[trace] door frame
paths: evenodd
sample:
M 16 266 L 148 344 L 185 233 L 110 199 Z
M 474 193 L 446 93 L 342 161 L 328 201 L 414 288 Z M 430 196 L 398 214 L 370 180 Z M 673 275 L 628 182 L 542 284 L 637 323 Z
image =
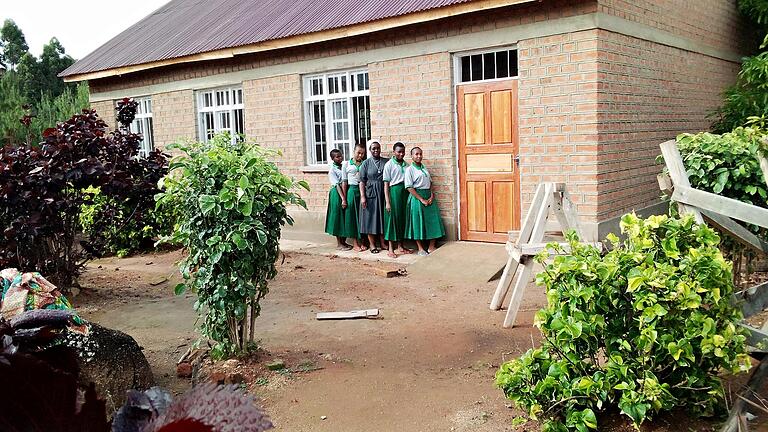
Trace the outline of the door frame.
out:
M 456 208 L 454 217 L 456 222 L 457 238 L 460 241 L 467 241 L 466 237 L 462 239 L 461 206 L 462 189 L 461 180 L 461 173 L 459 149 L 458 87 L 464 85 L 488 83 L 510 80 L 514 80 L 518 81 L 517 87 L 518 91 L 516 96 L 519 104 L 519 76 L 498 79 L 486 80 L 481 80 L 464 83 L 458 82 L 461 75 L 461 63 L 460 59 L 462 56 L 507 50 L 518 50 L 517 44 L 498 46 L 481 48 L 470 50 L 451 53 L 452 69 L 452 104 L 454 132 L 455 184 L 456 191 L 455 196 Z M 518 174 L 519 180 L 518 185 L 519 191 L 518 208 L 518 215 L 522 206 L 522 176 Z M 519 137 L 519 122 L 518 125 L 518 157 L 521 156 Z M 519 71 L 519 52 L 518 54 L 518 73 Z M 520 163 L 515 167 L 519 171 Z M 522 224 L 522 215 L 520 215 L 521 222 Z

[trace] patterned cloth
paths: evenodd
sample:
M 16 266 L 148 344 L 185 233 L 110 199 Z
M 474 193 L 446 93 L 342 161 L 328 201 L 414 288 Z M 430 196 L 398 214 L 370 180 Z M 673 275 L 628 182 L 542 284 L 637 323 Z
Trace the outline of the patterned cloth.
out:
M 0 315 L 8 321 L 26 311 L 39 309 L 60 310 L 69 310 L 73 308 L 68 300 L 63 296 L 56 286 L 47 281 L 39 272 L 20 273 L 17 269 L 9 268 L 0 271 L 0 287 L 2 291 L 0 297 Z M 69 329 L 77 333 L 88 334 L 88 328 L 85 322 L 79 317 L 75 315 Z

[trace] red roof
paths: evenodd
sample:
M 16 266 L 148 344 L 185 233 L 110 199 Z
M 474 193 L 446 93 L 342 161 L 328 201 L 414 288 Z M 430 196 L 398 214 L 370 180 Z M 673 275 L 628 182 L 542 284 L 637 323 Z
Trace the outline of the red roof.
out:
M 70 76 L 159 61 L 252 44 L 384 19 L 461 3 L 468 3 L 473 0 L 259 0 L 173 0 L 132 26 L 62 72 L 60 76 Z

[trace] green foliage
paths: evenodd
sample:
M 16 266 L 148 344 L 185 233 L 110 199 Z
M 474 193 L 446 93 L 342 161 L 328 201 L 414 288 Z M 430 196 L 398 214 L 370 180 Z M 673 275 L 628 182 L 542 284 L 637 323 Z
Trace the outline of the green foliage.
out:
M 228 134 L 221 134 L 207 143 L 182 143 L 169 146 L 184 153 L 171 161 L 171 173 L 164 180 L 165 191 L 157 196 L 159 205 L 171 205 L 180 209 L 179 219 L 172 239 L 188 249 L 188 255 L 179 266 L 186 283 L 177 287 L 177 294 L 189 289 L 197 294 L 195 308 L 201 319 L 200 328 L 202 335 L 217 342 L 212 352 L 215 357 L 224 357 L 244 352 L 254 345 L 253 322 L 260 312 L 260 300 L 268 291 L 268 281 L 276 276 L 275 262 L 278 254 L 281 226 L 293 222 L 286 209 L 287 205 L 307 206 L 294 190 L 298 186 L 309 189 L 304 181 L 297 182 L 282 174 L 270 159 L 279 154 L 247 142 L 232 143 Z
M 746 16 L 755 22 L 768 27 L 768 1 L 764 0 L 738 0 L 738 9 Z
M 542 345 L 501 366 L 496 381 L 508 397 L 535 418 L 544 419 L 544 431 L 585 431 L 597 428 L 597 413 L 618 409 L 638 425 L 660 412 L 683 406 L 698 415 L 714 415 L 725 398 L 718 372 L 747 371 L 750 365 L 744 346 L 745 336 L 736 324 L 742 319 L 741 312 L 730 303 L 733 287 L 730 267 L 718 249 L 719 237 L 709 227 L 695 224 L 692 218 L 677 219 L 666 216 L 653 216 L 643 220 L 631 214 L 622 217 L 621 228 L 627 239 L 621 243 L 615 235 L 608 236 L 614 248 L 603 256 L 595 247 L 579 244 L 574 233 L 567 235 L 573 254 L 557 256 L 537 277 L 537 283 L 546 287 L 548 306 L 536 314 L 535 325 L 541 329 L 544 339 Z
M 8 69 L 12 69 L 15 65 L 19 64 L 21 58 L 29 49 L 22 31 L 18 27 L 13 20 L 6 19 L 0 29 L 0 62 Z
M 737 128 L 731 132 L 720 135 L 708 133 L 682 134 L 677 137 L 677 145 L 681 153 L 692 187 L 710 192 L 762 207 L 768 207 L 768 192 L 757 157 L 762 145 L 762 140 L 767 134 L 764 128 L 749 126 Z
M 711 127 L 714 133 L 724 133 L 746 124 L 750 117 L 768 117 L 768 52 L 763 52 L 757 55 L 744 59 L 736 84 L 726 89 L 724 93 L 724 104 L 712 115 L 716 119 Z
M 129 205 L 126 201 L 103 195 L 98 187 L 89 187 L 82 192 L 88 197 L 80 212 L 79 221 L 84 235 L 89 239 L 102 238 L 105 244 L 99 246 L 100 251 L 120 257 L 124 257 L 133 253 L 151 250 L 158 239 L 172 235 L 177 216 L 175 208 L 164 205 L 142 211 L 141 217 L 137 217 L 134 207 Z M 117 220 L 122 223 L 116 225 Z
M 0 76 L 0 145 L 12 144 L 16 145 L 30 141 L 34 143 L 42 141 L 42 132 L 47 128 L 53 126 L 59 121 L 63 121 L 89 107 L 89 92 L 87 83 L 80 83 L 75 87 L 65 88 L 62 93 L 55 97 L 47 93 L 43 94 L 33 108 L 34 115 L 28 128 L 19 121 L 25 114 L 23 107 L 27 102 L 20 75 L 15 71 L 10 71 Z

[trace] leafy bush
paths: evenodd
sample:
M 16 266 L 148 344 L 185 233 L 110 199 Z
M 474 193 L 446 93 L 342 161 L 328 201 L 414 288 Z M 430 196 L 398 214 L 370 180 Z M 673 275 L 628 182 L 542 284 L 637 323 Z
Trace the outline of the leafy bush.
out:
M 176 216 L 173 211 L 165 206 L 156 209 L 152 202 L 131 203 L 104 196 L 99 188 L 88 188 L 82 192 L 89 195 L 88 201 L 92 203 L 84 205 L 78 218 L 84 235 L 92 241 L 96 241 L 100 246 L 99 250 L 122 258 L 136 252 L 151 250 L 158 239 L 172 234 Z M 155 186 L 147 192 L 146 197 L 151 197 L 150 193 L 160 191 Z M 123 221 L 121 225 L 114 225 L 114 220 Z
M 107 134 L 107 124 L 92 110 L 84 110 L 80 114 L 44 132 L 44 141 L 38 145 L 6 146 L 0 150 L 0 226 L 3 231 L 0 237 L 0 267 L 14 267 L 24 270 L 35 270 L 45 274 L 56 284 L 65 288 L 71 286 L 87 260 L 99 250 L 100 241 L 76 243 L 80 226 L 79 217 L 82 206 L 91 203 L 91 196 L 83 191 L 90 187 L 98 187 L 104 195 L 129 204 L 137 211 L 148 206 L 154 206 L 152 194 L 156 191 L 156 181 L 167 172 L 167 162 L 161 153 L 155 152 L 147 158 L 137 158 L 140 137 L 123 129 Z M 103 224 L 119 227 L 126 222 L 113 213 L 114 218 L 104 217 Z
M 663 411 L 683 406 L 700 415 L 714 415 L 723 401 L 724 393 L 718 373 L 723 370 L 734 372 L 748 370 L 750 363 L 745 351 L 745 335 L 736 325 L 742 318 L 740 311 L 730 304 L 733 287 L 730 267 L 718 249 L 719 237 L 709 227 L 695 224 L 692 218 L 676 219 L 665 216 L 653 216 L 643 221 L 634 215 L 624 215 L 620 227 L 627 238 L 622 243 L 613 235 L 608 237 L 614 248 L 603 256 L 595 247 L 579 244 L 573 232 L 568 235 L 573 255 L 556 257 L 537 277 L 537 283 L 546 287 L 548 307 L 537 313 L 535 323 L 542 331 L 544 339 L 541 347 L 529 350 L 520 358 L 502 365 L 497 374 L 497 383 L 509 398 L 535 418 L 544 417 L 544 431 L 584 431 L 597 428 L 597 413 L 617 409 L 637 425 Z
M 750 117 L 768 117 L 768 52 L 763 52 L 754 56 L 743 58 L 742 68 L 738 75 L 737 82 L 724 91 L 724 104 L 712 114 L 715 119 L 711 129 L 716 133 L 726 133 L 738 127 L 746 125 Z
M 762 145 L 761 140 L 768 135 L 764 129 L 750 126 L 737 128 L 731 132 L 718 135 L 705 132 L 696 134 L 682 134 L 677 137 L 677 144 L 684 162 L 692 187 L 710 192 L 762 207 L 768 207 L 768 192 L 757 157 Z
M 158 198 L 158 205 L 172 205 L 180 209 L 179 218 L 172 238 L 188 250 L 188 255 L 179 266 L 186 283 L 177 286 L 177 293 L 189 288 L 197 294 L 196 310 L 201 318 L 201 333 L 217 343 L 211 352 L 216 358 L 244 352 L 254 340 L 254 321 L 260 312 L 259 300 L 268 292 L 267 282 L 276 276 L 275 262 L 278 253 L 281 225 L 293 222 L 286 210 L 286 205 L 294 204 L 306 207 L 304 201 L 293 190 L 297 185 L 308 189 L 306 182 L 296 182 L 281 173 L 269 159 L 278 154 L 251 143 L 241 142 L 232 144 L 228 135 L 222 133 L 207 143 L 174 144 L 171 148 L 179 149 L 183 154 L 173 159 L 170 166 L 173 172 L 164 179 L 165 190 Z

